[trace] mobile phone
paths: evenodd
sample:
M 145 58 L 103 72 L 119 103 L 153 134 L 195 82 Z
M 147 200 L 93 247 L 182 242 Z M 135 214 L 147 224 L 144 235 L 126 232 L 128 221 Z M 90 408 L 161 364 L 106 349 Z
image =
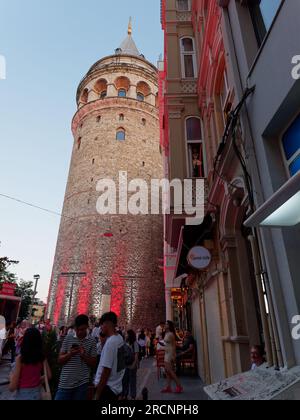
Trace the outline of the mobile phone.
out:
M 77 344 L 73 344 L 71 348 L 75 350 L 78 350 L 79 349 L 79 345 Z

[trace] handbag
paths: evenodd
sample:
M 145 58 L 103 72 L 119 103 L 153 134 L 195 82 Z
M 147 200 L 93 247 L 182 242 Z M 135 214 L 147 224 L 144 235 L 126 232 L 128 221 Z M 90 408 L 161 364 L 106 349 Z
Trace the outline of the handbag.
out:
M 46 361 L 44 361 L 44 374 L 45 382 L 43 388 L 42 386 L 41 395 L 41 399 L 44 401 L 51 401 L 52 399 L 51 391 L 50 389 L 47 370 Z

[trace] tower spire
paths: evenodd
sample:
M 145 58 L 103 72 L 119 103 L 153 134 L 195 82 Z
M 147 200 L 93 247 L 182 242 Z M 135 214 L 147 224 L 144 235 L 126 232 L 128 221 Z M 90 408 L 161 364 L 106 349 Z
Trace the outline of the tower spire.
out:
M 128 35 L 131 36 L 132 34 L 132 17 L 129 18 L 128 31 Z

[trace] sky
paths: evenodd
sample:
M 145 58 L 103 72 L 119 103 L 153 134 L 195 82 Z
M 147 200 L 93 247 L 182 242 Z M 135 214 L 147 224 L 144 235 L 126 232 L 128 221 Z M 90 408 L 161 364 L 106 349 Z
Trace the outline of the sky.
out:
M 0 193 L 61 213 L 70 162 L 73 140 L 70 127 L 76 108 L 75 96 L 78 84 L 91 66 L 102 57 L 112 54 L 126 36 L 129 16 L 133 17 L 133 36 L 140 51 L 154 64 L 163 50 L 163 41 L 160 23 L 160 0 L 66 0 L 0 0 L 0 56 L 4 56 L 6 61 L 6 80 L 0 80 Z M 9 200 L 0 196 L 0 255 L 21 261 L 13 270 L 20 279 L 32 280 L 34 274 L 40 274 L 41 278 L 38 287 L 38 297 L 46 301 L 57 239 L 60 217 Z

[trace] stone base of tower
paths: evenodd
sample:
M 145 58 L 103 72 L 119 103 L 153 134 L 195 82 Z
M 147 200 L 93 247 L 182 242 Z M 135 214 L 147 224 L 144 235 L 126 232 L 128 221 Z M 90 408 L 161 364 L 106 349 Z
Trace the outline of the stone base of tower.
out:
M 162 255 L 162 216 L 131 216 L 114 216 L 113 219 L 96 216 L 88 222 L 80 219 L 76 221 L 65 221 L 60 230 L 58 245 L 52 280 L 48 310 L 48 314 L 55 325 L 66 325 L 72 322 L 75 316 L 82 313 L 99 318 L 104 312 L 115 311 L 119 317 L 119 324 L 126 327 L 141 328 L 153 328 L 165 319 L 165 306 L 163 272 L 159 266 Z M 61 273 L 77 273 L 86 273 L 86 276 L 64 277 Z

